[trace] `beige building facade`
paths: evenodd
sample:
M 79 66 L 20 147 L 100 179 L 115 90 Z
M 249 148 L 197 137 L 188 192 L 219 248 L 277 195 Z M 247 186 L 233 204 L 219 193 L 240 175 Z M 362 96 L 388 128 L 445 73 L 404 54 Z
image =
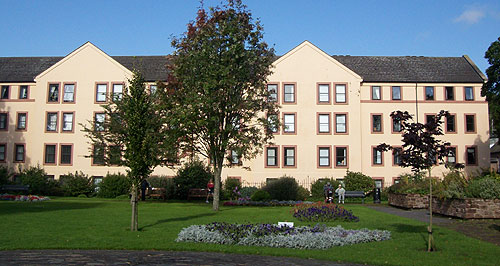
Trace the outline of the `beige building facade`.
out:
M 401 174 L 410 170 L 398 166 L 398 157 L 391 152 L 380 153 L 373 148 L 382 142 L 401 147 L 401 134 L 389 115 L 394 110 L 407 111 L 422 121 L 441 110 L 448 110 L 455 117 L 445 122 L 443 140 L 449 141 L 457 151 L 446 159 L 466 164 L 465 171 L 469 173 L 489 167 L 489 123 L 487 102 L 479 93 L 485 77 L 468 57 L 411 57 L 332 56 L 306 41 L 274 61 L 274 72 L 268 79 L 268 88 L 280 106 L 280 118 L 284 126 L 275 132 L 274 145 L 266 146 L 261 155 L 250 161 L 245 161 L 224 169 L 223 178 L 239 178 L 250 185 L 286 175 L 302 181 L 328 177 L 342 178 L 347 170 L 362 172 L 377 180 L 378 186 L 389 186 Z M 167 56 L 109 56 L 91 43 L 86 43 L 65 57 L 0 58 L 0 164 L 14 168 L 40 164 L 55 179 L 69 172 L 81 171 L 93 177 L 103 177 L 106 173 L 125 172 L 123 168 L 102 166 L 89 157 L 92 149 L 82 130 L 82 125 L 91 120 L 103 119 L 100 105 L 110 97 L 119 97 L 134 68 L 140 70 L 153 90 L 155 82 L 166 80 Z M 158 167 L 153 174 L 173 176 L 176 170 Z M 442 166 L 436 166 L 434 172 L 438 177 L 446 169 Z

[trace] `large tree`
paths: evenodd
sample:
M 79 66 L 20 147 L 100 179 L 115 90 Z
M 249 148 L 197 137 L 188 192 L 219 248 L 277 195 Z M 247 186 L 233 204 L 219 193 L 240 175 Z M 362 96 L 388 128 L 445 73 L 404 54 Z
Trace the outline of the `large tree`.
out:
M 228 0 L 227 4 L 221 7 L 212 7 L 207 11 L 203 7 L 198 10 L 196 20 L 188 24 L 187 32 L 172 41 L 172 45 L 176 50 L 171 58 L 169 85 L 175 92 L 173 96 L 168 98 L 169 108 L 175 115 L 170 117 L 170 124 L 175 125 L 185 133 L 181 143 L 181 149 L 206 157 L 213 167 L 215 178 L 213 209 L 218 211 L 222 169 L 229 162 L 224 160 L 233 152 L 242 160 L 254 158 L 273 137 L 272 132 L 267 128 L 278 126 L 277 116 L 278 108 L 276 103 L 268 100 L 269 94 L 266 87 L 267 78 L 271 73 L 271 66 L 274 59 L 274 50 L 263 41 L 263 29 L 259 22 L 254 20 L 251 14 L 239 0 Z
M 500 134 L 500 36 L 496 41 L 492 42 L 485 54 L 485 57 L 488 61 L 490 65 L 487 69 L 486 73 L 488 77 L 488 81 L 483 85 L 482 90 L 482 95 L 486 96 L 489 106 L 489 112 L 490 118 L 493 122 L 493 126 L 492 130 L 495 130 L 496 134 Z
M 167 127 L 165 121 L 169 111 L 157 99 L 156 94 L 164 94 L 164 86 L 159 86 L 159 90 L 153 95 L 146 89 L 145 81 L 139 72 L 134 72 L 133 78 L 129 81 L 122 94 L 111 95 L 106 104 L 102 105 L 105 119 L 96 119 L 89 121 L 89 125 L 82 125 L 84 131 L 92 144 L 91 151 L 91 156 L 95 163 L 111 166 L 126 166 L 127 175 L 131 182 L 131 202 L 132 208 L 131 231 L 138 231 L 138 191 L 141 182 L 149 176 L 157 165 L 169 165 L 175 161 L 177 152 L 176 145 L 177 138 L 172 127 Z
M 414 173 L 419 174 L 427 170 L 429 182 L 429 205 L 430 217 L 428 229 L 428 251 L 434 251 L 434 242 L 432 232 L 432 178 L 431 171 L 434 166 L 441 162 L 446 163 L 445 158 L 450 155 L 450 143 L 438 139 L 437 137 L 443 135 L 442 126 L 444 118 L 449 116 L 448 111 L 441 111 L 436 115 L 428 118 L 425 124 L 412 121 L 412 116 L 406 111 L 394 111 L 390 115 L 394 121 L 399 121 L 402 132 L 402 148 L 397 148 L 385 143 L 378 145 L 377 148 L 382 151 L 392 150 L 395 153 L 399 153 L 400 159 L 400 166 L 405 167 L 410 167 Z

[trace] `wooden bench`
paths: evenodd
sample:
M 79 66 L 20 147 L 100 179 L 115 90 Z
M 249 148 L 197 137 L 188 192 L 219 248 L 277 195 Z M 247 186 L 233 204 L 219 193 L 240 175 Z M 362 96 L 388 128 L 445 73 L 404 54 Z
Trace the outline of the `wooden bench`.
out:
M 29 189 L 29 185 L 3 185 L 0 190 L 0 191 L 5 192 L 25 192 L 27 193 Z
M 188 196 L 188 200 L 190 200 L 194 198 L 201 198 L 205 199 L 207 197 L 208 193 L 208 189 L 207 189 L 191 188 L 193 189 L 189 189 Z M 211 198 L 214 195 L 210 195 Z
M 166 200 L 166 189 L 164 188 L 159 188 L 149 187 L 148 190 L 147 196 L 150 198 L 156 198 Z
M 345 191 L 345 198 L 362 198 L 362 204 L 364 204 L 364 200 L 366 196 L 364 192 L 365 191 Z M 338 195 L 339 194 L 335 193 L 335 196 L 338 201 Z

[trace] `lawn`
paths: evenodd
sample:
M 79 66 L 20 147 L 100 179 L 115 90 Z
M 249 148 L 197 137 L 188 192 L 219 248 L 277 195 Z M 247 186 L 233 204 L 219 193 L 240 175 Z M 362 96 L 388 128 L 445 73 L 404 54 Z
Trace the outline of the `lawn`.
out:
M 178 243 L 174 241 L 181 229 L 193 224 L 204 224 L 215 221 L 222 221 L 234 223 L 276 223 L 280 221 L 290 221 L 302 226 L 309 223 L 295 221 L 290 212 L 291 207 L 222 207 L 218 213 L 212 212 L 210 204 L 198 203 L 141 202 L 139 206 L 139 232 L 129 232 L 130 214 L 130 206 L 128 201 L 122 200 L 67 198 L 59 198 L 44 202 L 0 202 L 0 250 L 15 249 L 118 249 L 173 250 L 207 251 L 301 257 L 345 262 L 387 265 L 495 265 L 499 260 L 500 247 L 495 245 L 472 238 L 442 227 L 436 227 L 434 233 L 438 252 L 426 253 L 426 224 L 376 211 L 356 204 L 346 206 L 361 218 L 359 223 L 337 222 L 326 223 L 330 226 L 341 225 L 345 228 L 357 229 L 362 228 L 390 230 L 392 234 L 392 240 L 331 248 L 327 250 L 301 250 L 246 246 L 229 246 L 199 243 Z

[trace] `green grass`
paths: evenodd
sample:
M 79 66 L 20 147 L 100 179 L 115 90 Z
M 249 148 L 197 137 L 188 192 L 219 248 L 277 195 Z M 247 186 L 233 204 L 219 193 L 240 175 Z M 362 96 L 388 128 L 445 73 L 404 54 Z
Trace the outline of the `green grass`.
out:
M 347 205 L 360 219 L 359 223 L 337 222 L 326 223 L 330 226 L 341 225 L 345 228 L 363 228 L 391 230 L 393 239 L 387 241 L 366 243 L 323 250 L 301 250 L 245 246 L 232 246 L 198 243 L 178 243 L 174 241 L 181 229 L 193 224 L 204 224 L 215 221 L 223 221 L 233 223 L 276 223 L 280 221 L 291 221 L 299 225 L 308 225 L 294 219 L 290 213 L 291 207 L 222 207 L 218 213 L 212 212 L 210 204 L 200 203 L 141 202 L 139 206 L 139 232 L 129 232 L 130 206 L 127 200 L 117 200 L 70 198 L 60 198 L 44 202 L 0 202 L 0 250 L 17 249 L 123 249 L 207 251 L 301 257 L 336 261 L 382 265 L 495 265 L 498 261 L 500 250 L 498 246 L 472 238 L 442 227 L 435 227 L 434 235 L 438 251 L 431 253 L 426 252 L 426 224 L 408 219 L 378 212 L 360 205 Z

